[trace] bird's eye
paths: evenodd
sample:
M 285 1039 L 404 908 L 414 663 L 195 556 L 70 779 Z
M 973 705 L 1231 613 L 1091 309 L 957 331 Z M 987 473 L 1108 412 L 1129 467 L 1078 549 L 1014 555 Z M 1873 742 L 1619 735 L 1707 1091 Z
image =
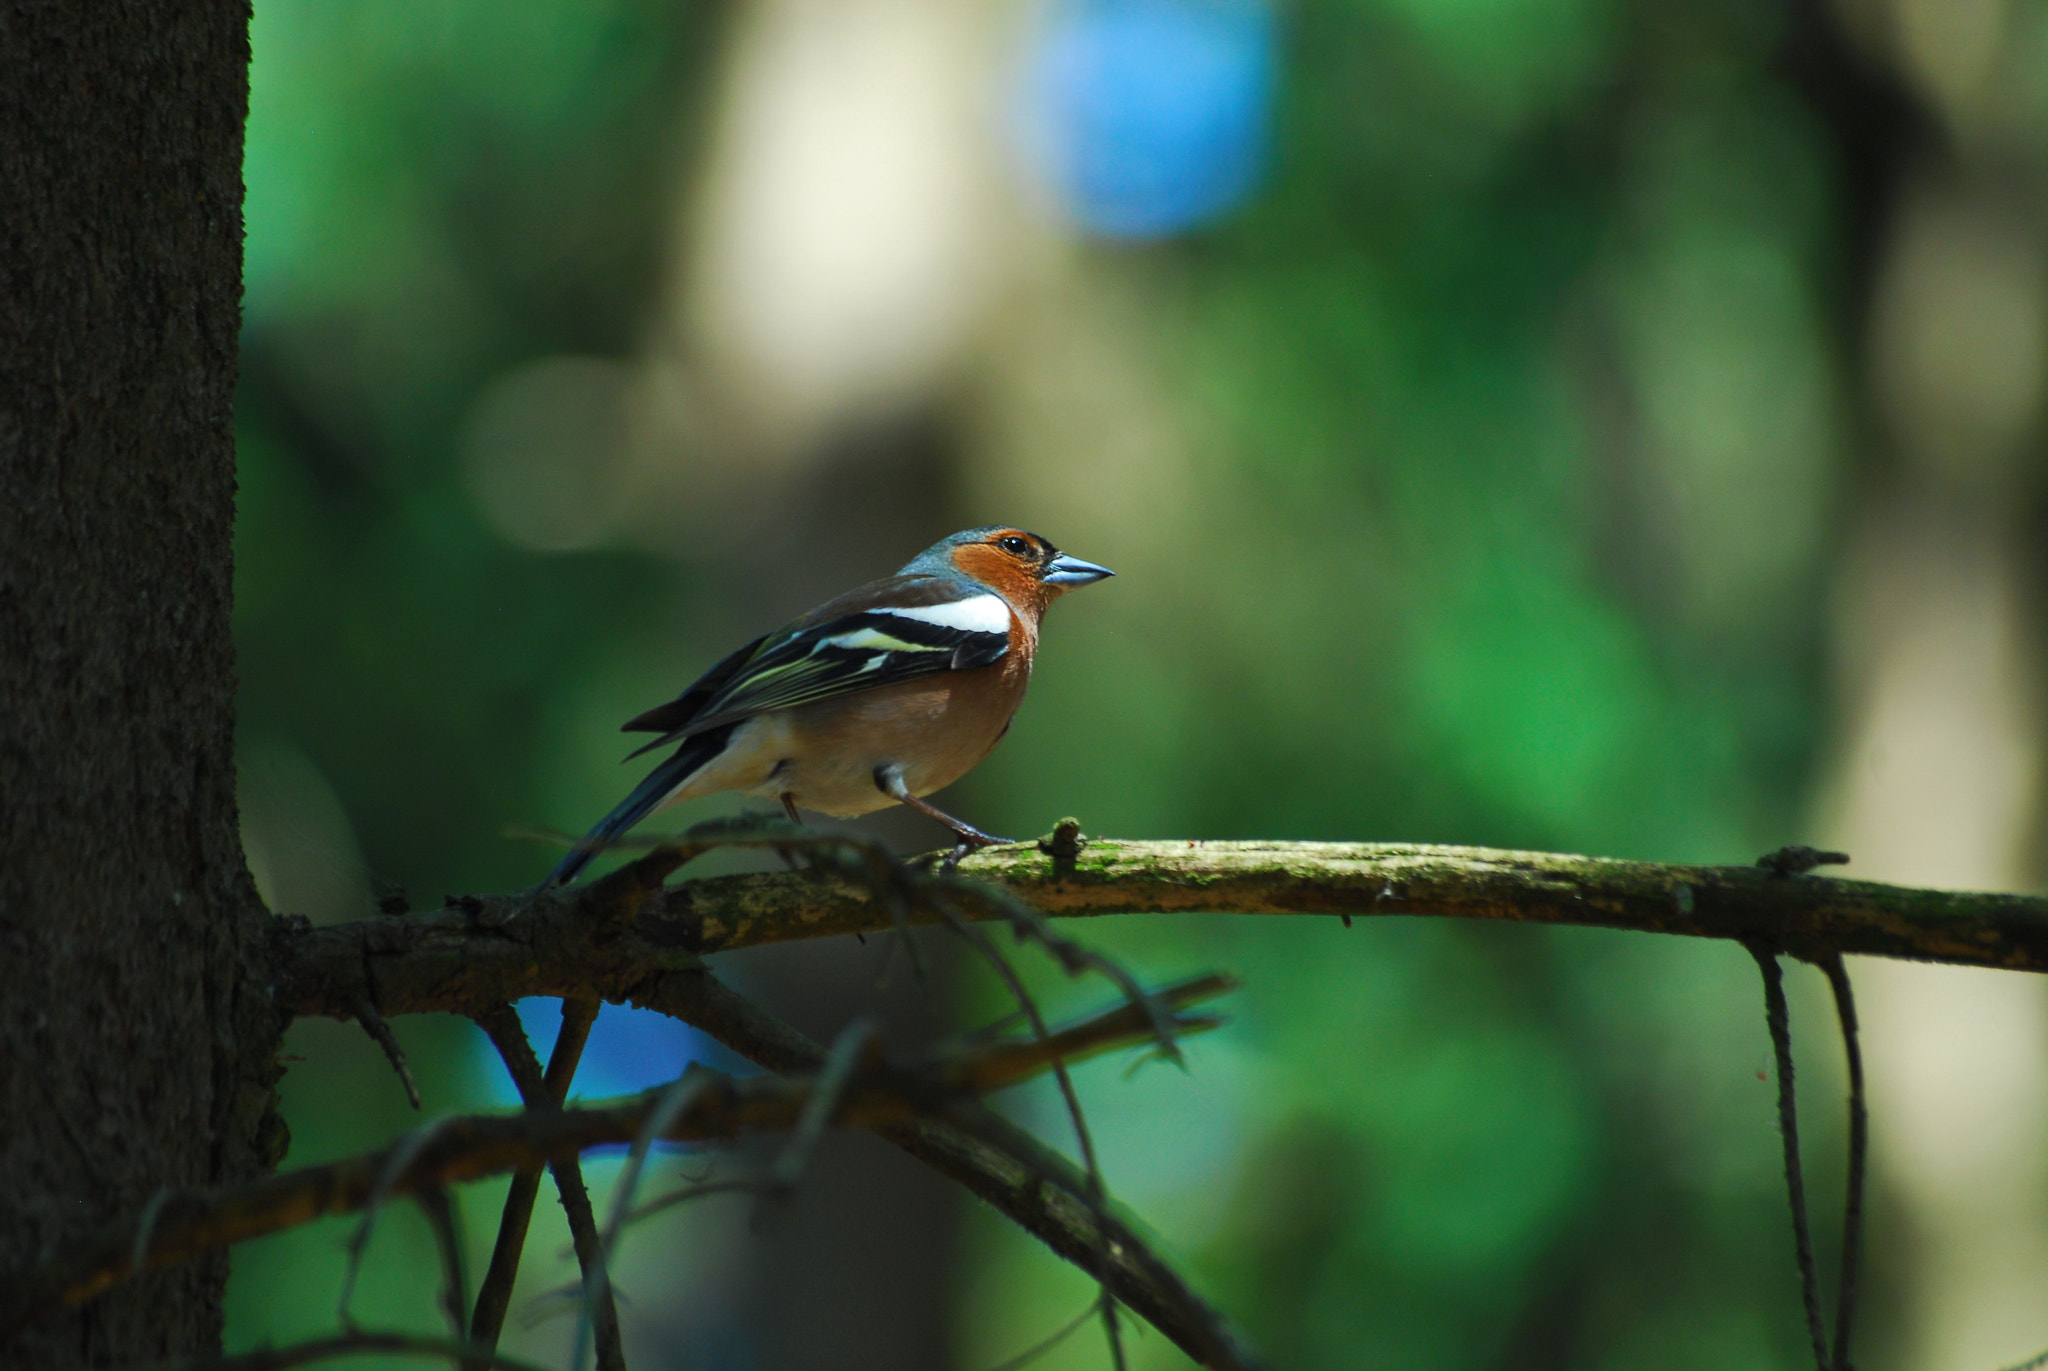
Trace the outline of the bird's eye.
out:
M 1032 550 L 1030 544 L 1025 538 L 1011 534 L 998 540 L 998 546 L 1007 552 L 1020 557 L 1030 556 Z

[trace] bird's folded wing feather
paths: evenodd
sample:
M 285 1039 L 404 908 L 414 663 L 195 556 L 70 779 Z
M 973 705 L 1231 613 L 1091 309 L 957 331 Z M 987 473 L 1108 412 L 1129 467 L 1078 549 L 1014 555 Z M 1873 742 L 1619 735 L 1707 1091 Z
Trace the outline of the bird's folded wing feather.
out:
M 664 734 L 633 755 L 751 716 L 941 673 L 992 665 L 1009 650 L 1010 609 L 1001 597 L 988 592 L 963 594 L 955 583 L 929 577 L 894 577 L 840 597 L 779 633 L 762 638 L 726 658 L 674 701 L 642 714 L 624 726 L 625 731 L 660 731 Z

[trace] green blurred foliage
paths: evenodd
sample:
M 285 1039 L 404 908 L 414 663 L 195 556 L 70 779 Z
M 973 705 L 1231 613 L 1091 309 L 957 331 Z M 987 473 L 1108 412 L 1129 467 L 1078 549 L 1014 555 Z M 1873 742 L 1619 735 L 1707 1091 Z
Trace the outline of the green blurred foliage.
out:
M 1317 0 L 1288 11 L 1273 173 L 1259 196 L 1215 228 L 1149 249 L 1084 249 L 1073 289 L 1123 301 L 1190 456 L 1170 541 L 1151 549 L 1144 528 L 1054 538 L 1125 573 L 1057 611 L 1031 701 L 1004 749 L 955 798 L 980 823 L 1027 832 L 1076 810 L 1096 829 L 1147 835 L 1424 839 L 1734 862 L 1796 836 L 1822 713 L 1816 638 L 1838 488 L 1838 333 L 1829 296 L 1844 235 L 1827 140 L 1774 67 L 1774 6 L 1610 0 Z M 494 377 L 548 355 L 631 356 L 652 332 L 671 228 L 704 135 L 725 34 L 709 11 L 634 0 L 283 1 L 258 8 L 249 150 L 249 291 L 237 583 L 245 739 L 307 759 L 341 803 L 365 888 L 404 885 L 416 900 L 531 882 L 548 857 L 502 837 L 508 822 L 581 829 L 625 786 L 610 730 L 751 634 L 838 587 L 783 572 L 805 544 L 692 559 L 618 549 L 545 555 L 502 542 L 471 502 L 456 461 L 464 415 Z M 1231 1027 L 1191 1052 L 1191 1075 L 1100 1062 L 1082 1074 L 1113 1185 L 1284 1367 L 1794 1367 L 1803 1354 L 1752 975 L 1739 951 L 1602 935 L 1414 921 L 1121 920 L 1083 930 L 1153 977 L 1223 963 L 1245 978 Z M 1086 1281 L 976 1213 L 953 1315 L 961 1365 L 985 1365 L 1037 1340 L 1087 1300 Z M 352 1030 L 300 1025 L 285 1099 L 299 1163 L 375 1145 L 410 1123 L 384 1066 Z M 346 1226 L 327 1226 L 238 1253 L 229 1341 L 244 1346 L 330 1327 Z M 373 1250 L 358 1316 L 436 1328 L 425 1229 L 397 1217 Z M 493 1098 L 473 1032 L 441 1021 L 404 1027 L 435 1111 Z M 1065 1146 L 1064 1119 L 1046 1092 L 1020 1091 L 1016 1111 Z M 1098 1335 L 1084 1331 L 1043 1365 L 1103 1365 Z M 497 1188 L 465 1197 L 477 1269 Z M 949 507 L 919 539 L 1010 512 Z M 1000 1013 L 994 987 L 969 980 L 962 1014 Z M 917 550 L 855 544 L 877 575 Z M 1048 999 L 1073 1008 L 1103 991 L 1045 982 Z M 1139 1365 L 1179 1364 L 1157 1336 L 1139 1343 Z M 1814 1156 L 1833 1156 L 1832 1119 L 1810 1123 Z M 743 1338 L 702 1364 L 755 1365 Z M 984 462 L 967 425 L 947 461 Z

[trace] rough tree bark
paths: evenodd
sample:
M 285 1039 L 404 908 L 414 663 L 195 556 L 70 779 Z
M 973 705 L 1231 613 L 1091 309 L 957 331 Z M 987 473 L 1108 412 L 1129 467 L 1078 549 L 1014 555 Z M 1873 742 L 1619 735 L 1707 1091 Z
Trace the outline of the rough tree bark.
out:
M 241 283 L 241 167 L 250 17 L 246 0 L 0 0 L 0 703 L 0 1175 L 0 1251 L 26 1257 L 147 1202 L 158 1191 L 256 1175 L 282 1142 L 270 1102 L 278 1024 L 255 976 L 268 924 L 241 860 L 234 796 L 230 541 L 234 495 L 232 416 Z M 149 1360 L 219 1345 L 224 1255 L 141 1281 L 0 1349 L 5 1366 L 51 1368 Z

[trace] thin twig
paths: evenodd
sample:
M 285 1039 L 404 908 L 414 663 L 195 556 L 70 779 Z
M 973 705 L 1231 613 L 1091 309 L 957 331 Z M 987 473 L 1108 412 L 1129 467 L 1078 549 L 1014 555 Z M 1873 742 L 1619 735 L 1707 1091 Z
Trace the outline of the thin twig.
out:
M 908 953 L 914 976 L 920 984 L 928 984 L 930 976 L 929 965 L 911 927 L 911 909 L 903 879 L 906 867 L 883 852 L 876 846 L 865 852 L 870 888 L 878 894 L 887 911 L 896 936 L 886 949 L 881 976 L 885 977 L 899 945 Z
M 602 1308 L 613 1301 L 608 1264 L 647 1155 L 655 1138 L 662 1137 L 713 1079 L 715 1074 L 693 1062 L 683 1075 L 660 1091 L 634 1138 L 629 1155 L 615 1185 L 611 1215 L 600 1240 L 595 1245 L 594 1260 L 582 1261 L 583 1254 L 579 1249 L 584 1293 L 583 1307 L 572 1346 L 571 1371 L 579 1371 L 586 1340 Z
M 347 1356 L 364 1355 L 418 1357 L 444 1357 L 467 1360 L 498 1371 L 543 1371 L 532 1363 L 506 1356 L 464 1341 L 439 1339 L 402 1333 L 360 1330 L 278 1348 L 266 1348 L 240 1354 L 205 1356 L 132 1368 L 132 1371 L 281 1371 Z
M 353 1017 L 382 1050 L 399 1078 L 411 1106 L 416 1112 L 422 1108 L 422 1098 L 402 1047 L 392 1027 L 367 996 L 358 996 L 353 1005 Z
M 364 1255 L 382 1207 L 399 1193 L 402 1180 L 417 1160 L 435 1141 L 450 1121 L 445 1119 L 435 1121 L 402 1137 L 383 1156 L 383 1161 L 362 1205 L 362 1216 L 347 1245 L 347 1261 L 337 1307 L 338 1321 L 352 1332 L 355 1327 L 351 1306 Z
M 565 997 L 562 1006 L 562 1021 L 544 1078 L 548 1095 L 558 1103 L 565 1100 L 591 1031 L 602 1007 L 602 1001 L 594 995 Z
M 543 1170 L 540 1166 L 520 1169 L 512 1177 L 501 1213 L 500 1223 L 489 1264 L 472 1311 L 470 1341 L 482 1347 L 496 1348 L 509 1310 Z
M 2023 1362 L 2004 1369 L 2004 1371 L 2039 1371 L 2043 1368 L 2048 1368 L 2048 1350 L 2043 1352 Z
M 999 913 L 1008 923 L 1019 942 L 1037 942 L 1072 976 L 1091 969 L 1106 978 L 1134 1003 L 1143 1007 L 1152 1021 L 1159 1052 L 1168 1059 L 1183 1064 L 1165 1008 L 1154 1003 L 1136 977 L 1115 960 L 1093 951 L 1056 930 L 1045 916 L 1027 902 L 998 887 L 963 880 L 962 892 Z M 952 922 L 959 919 L 958 910 L 947 902 L 940 909 Z
M 1849 1124 L 1847 1192 L 1843 1224 L 1840 1281 L 1833 1352 L 1833 1371 L 1851 1371 L 1849 1350 L 1858 1294 L 1868 1142 L 1868 1117 L 1858 1023 L 1851 984 L 1842 958 L 1837 954 L 1820 959 L 1818 964 L 1830 982 L 1845 1050 L 1849 1088 Z
M 1829 1356 L 1820 1305 L 1817 1268 L 1813 1250 L 1798 1136 L 1797 1113 L 1788 1008 L 1782 982 L 1782 971 L 1775 951 L 1759 942 L 1745 944 L 1758 965 L 1763 980 L 1767 1026 L 1774 1048 L 1778 1078 L 1778 1119 L 1784 1154 L 1784 1164 L 1806 1320 L 1817 1371 L 1829 1371 Z
M 505 1003 L 475 1017 L 503 1058 L 528 1108 L 558 1108 L 563 1103 L 600 1006 L 593 998 L 581 997 L 563 1001 L 562 1023 L 544 1074 L 513 1006 Z M 471 1326 L 471 1341 L 495 1349 L 509 1306 L 539 1184 L 539 1166 L 516 1172 L 507 1195 L 488 1273 L 478 1296 Z M 570 1156 L 550 1163 L 580 1263 L 586 1272 L 600 1250 L 593 1212 L 578 1160 Z M 617 1312 L 606 1287 L 606 1296 L 595 1312 L 596 1346 L 601 1368 L 623 1367 L 623 1347 Z
M 381 1151 L 211 1191 L 175 1195 L 162 1205 L 149 1260 L 153 1268 L 328 1215 L 361 1210 L 421 1191 L 512 1170 L 609 1144 L 637 1142 L 665 1090 L 597 1106 L 444 1120 Z M 902 1130 L 986 1091 L 1014 1086 L 1061 1060 L 1148 1041 L 1149 1027 L 1131 1004 L 1121 1004 L 1058 1029 L 1047 1044 L 1011 1043 L 986 1048 L 937 1051 L 905 1066 L 869 1053 L 842 1095 L 837 1120 L 842 1126 Z M 53 1253 L 27 1270 L 0 1275 L 0 1338 L 51 1311 L 77 1304 L 131 1275 L 135 1221 L 125 1221 Z M 711 1079 L 661 1134 L 669 1142 L 700 1142 L 744 1132 L 795 1128 L 817 1082 L 776 1075 L 730 1077 L 697 1064 L 690 1070 Z M 1033 1164 L 1041 1175 L 1028 1204 L 1059 1203 L 1046 1183 L 1085 1188 L 1085 1181 L 1061 1179 L 1063 1162 L 1053 1157 Z M 1149 1256 L 1135 1234 L 1120 1228 L 1111 1245 L 1120 1260 Z M 1156 1305 L 1160 1274 L 1132 1283 L 1133 1297 Z M 1213 978 L 1161 997 L 1213 993 Z M 1026 1138 L 1005 1145 L 1026 1156 L 1034 1145 Z M 1187 1320 L 1163 1316 L 1168 1325 L 1181 1327 Z M 1185 1300 L 1172 1294 L 1168 1308 Z
M 542 1173 L 542 1167 L 525 1167 L 513 1175 L 501 1212 L 500 1223 L 487 1271 L 478 1293 L 470 1323 L 470 1341 L 481 1348 L 496 1349 L 514 1289 Z M 473 1017 L 495 1046 L 527 1107 L 542 1107 L 549 1102 L 539 1063 L 513 1005 L 503 1004 Z
M 1096 1300 L 1092 1300 L 1081 1312 L 1050 1335 L 1021 1352 L 992 1367 L 989 1371 L 1018 1371 L 1054 1350 L 1096 1316 L 1101 1301 L 1111 1298 L 1106 1291 Z
M 732 1193 L 766 1195 L 776 1194 L 779 1188 L 776 1182 L 749 1177 L 735 1177 L 724 1180 L 694 1182 L 662 1195 L 630 1211 L 623 1217 L 622 1227 L 630 1227 L 678 1205 L 715 1195 Z
M 1071 1161 L 977 1100 L 961 1100 L 948 1107 L 943 1119 L 924 1118 L 876 1130 L 914 1158 L 957 1182 L 1084 1273 L 1092 1273 L 1105 1239 L 1113 1259 L 1112 1283 L 1120 1303 L 1155 1326 L 1198 1364 L 1224 1371 L 1253 1371 L 1264 1364 L 1256 1350 L 1116 1210 L 1091 1204 L 1085 1177 Z M 677 1017 L 770 1071 L 793 1074 L 816 1071 L 824 1059 L 822 1046 L 707 973 L 672 974 L 647 989 L 641 1002 Z
M 876 1029 L 873 1019 L 863 1015 L 847 1025 L 835 1039 L 818 1076 L 817 1085 L 790 1138 L 772 1165 L 770 1177 L 775 1190 L 786 1195 L 798 1185 L 818 1141 L 822 1136 L 861 1057 L 875 1039 Z
M 941 912 L 951 915 L 954 928 L 994 967 L 1028 1021 L 1037 1042 L 1049 1042 L 1050 1034 L 1040 1009 L 1010 962 L 982 931 L 960 919 L 948 903 L 941 902 Z M 1053 1057 L 1053 1073 L 1076 1136 L 1086 1178 L 1088 1201 L 1099 1212 L 1107 1208 L 1107 1197 L 1086 1117 L 1064 1058 Z M 1100 1307 L 1108 1347 L 1114 1371 L 1125 1371 L 1125 1356 L 1108 1275 L 1108 1257 L 1105 1238 L 1103 1250 L 1098 1253 L 1094 1274 L 1101 1289 Z M 1146 1007 L 1149 1016 L 1153 1011 L 1148 998 Z
M 552 1160 L 549 1167 L 566 1218 L 585 1290 L 592 1289 L 592 1273 L 605 1262 L 606 1245 L 600 1238 L 579 1157 L 567 1156 Z M 566 1099 L 580 1059 L 602 1005 L 597 998 L 585 995 L 563 999 L 562 1021 L 543 1081 L 547 1097 L 558 1106 Z M 607 1277 L 598 1282 L 595 1300 L 588 1307 L 597 1371 L 625 1371 L 626 1365 L 616 1294 Z
M 420 1189 L 414 1197 L 435 1236 L 443 1270 L 443 1305 L 450 1322 L 453 1341 L 459 1345 L 465 1341 L 465 1326 L 468 1307 L 465 1267 L 462 1250 L 461 1224 L 452 1191 L 445 1187 L 431 1186 Z
M 948 865 L 936 873 L 923 870 L 918 863 L 901 861 L 880 844 L 854 837 L 801 830 L 779 837 L 779 844 L 807 852 L 816 867 L 858 877 L 867 885 L 871 897 L 884 903 L 898 932 L 908 937 L 909 912 L 919 907 L 930 908 L 955 928 L 966 922 L 956 901 L 966 899 L 989 909 L 1007 921 L 1019 942 L 1036 942 L 1072 976 L 1089 970 L 1104 976 L 1124 994 L 1151 1014 L 1162 1052 L 1177 1059 L 1178 1055 L 1163 1007 L 1150 1004 L 1140 980 L 1120 964 L 1057 931 L 1033 906 L 1000 888 L 957 876 Z M 746 844 L 747 832 L 727 828 L 700 841 Z

